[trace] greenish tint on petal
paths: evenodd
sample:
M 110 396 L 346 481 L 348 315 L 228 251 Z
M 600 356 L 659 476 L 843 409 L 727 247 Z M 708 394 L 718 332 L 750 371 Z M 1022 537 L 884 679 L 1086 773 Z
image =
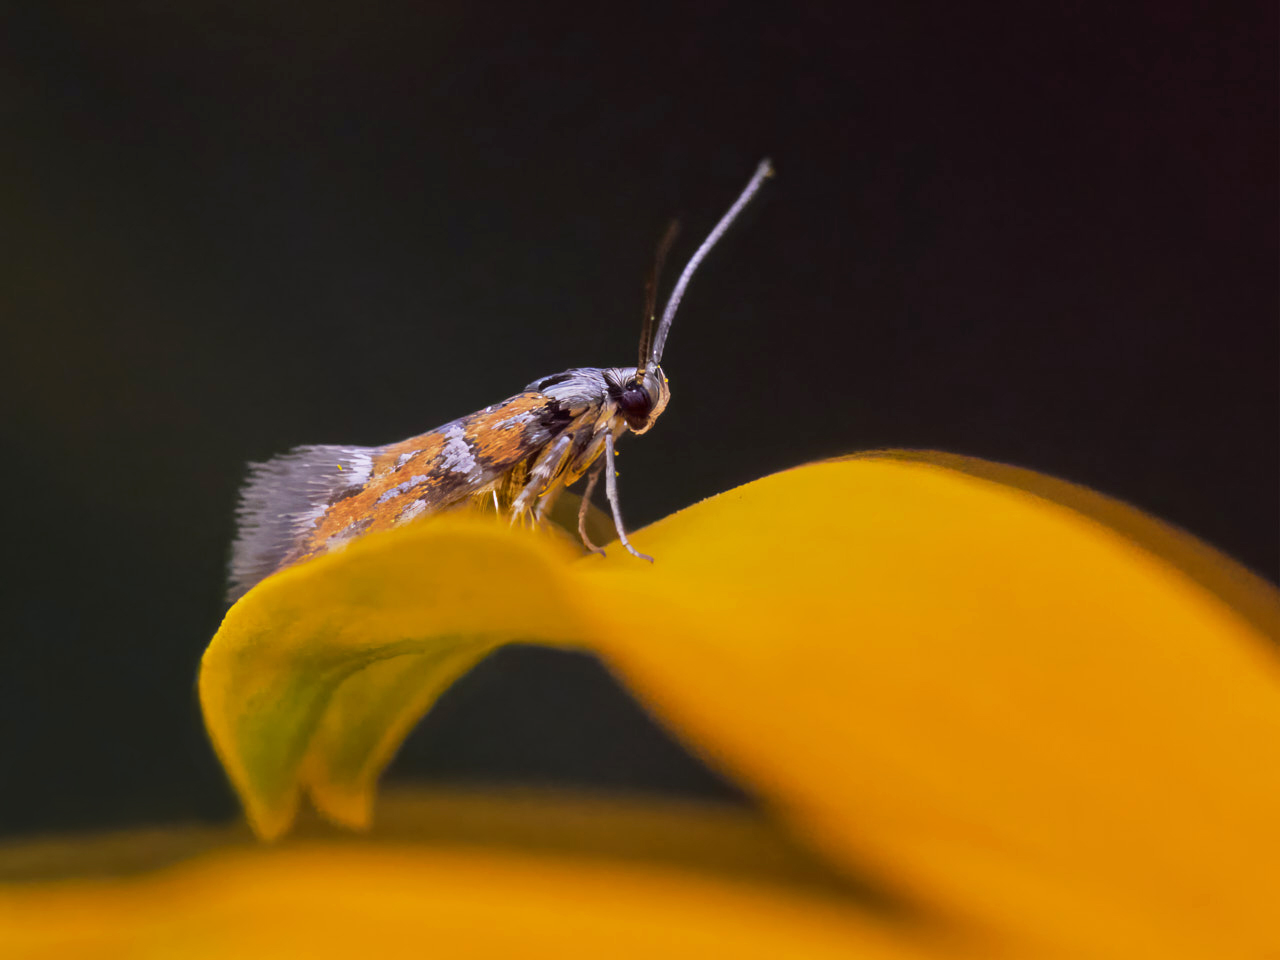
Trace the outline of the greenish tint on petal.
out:
M 427 653 L 407 654 L 371 663 L 347 678 L 331 695 L 323 716 L 312 735 L 301 776 L 315 806 L 332 820 L 358 830 L 370 826 L 377 779 L 416 722 L 454 681 L 473 667 L 497 645 L 495 641 L 469 641 L 465 638 L 437 637 Z
M 301 786 L 311 784 L 323 809 L 346 823 L 363 824 L 375 778 L 411 725 L 445 687 L 497 644 L 527 637 L 551 644 L 579 641 L 588 635 L 568 596 L 564 572 L 576 553 L 558 537 L 542 536 L 467 517 L 450 517 L 354 542 L 348 549 L 278 573 L 259 585 L 232 607 L 203 657 L 199 692 L 209 734 L 257 833 L 271 839 L 287 829 L 295 814 Z

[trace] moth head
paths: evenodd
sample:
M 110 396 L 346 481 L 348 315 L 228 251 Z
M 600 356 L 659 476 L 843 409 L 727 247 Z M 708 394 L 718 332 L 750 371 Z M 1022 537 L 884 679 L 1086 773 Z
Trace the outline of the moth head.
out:
M 650 428 L 665 408 L 670 398 L 670 391 L 667 379 L 660 365 L 652 364 L 645 370 L 631 369 L 623 377 L 616 400 L 619 414 L 625 419 L 631 431 L 637 434 L 643 434 Z

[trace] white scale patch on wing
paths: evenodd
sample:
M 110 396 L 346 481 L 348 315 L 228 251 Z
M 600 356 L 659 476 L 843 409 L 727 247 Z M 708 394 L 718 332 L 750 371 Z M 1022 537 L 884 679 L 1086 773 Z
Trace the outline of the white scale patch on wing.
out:
M 415 500 L 406 505 L 397 517 L 396 523 L 406 522 L 418 516 L 424 512 L 427 508 L 426 502 L 422 500 Z
M 440 460 L 441 468 L 448 471 L 469 474 L 477 470 L 477 462 L 465 437 L 465 429 L 459 425 L 450 426 L 444 433 L 445 441 Z
M 331 449 L 337 456 L 331 468 L 306 476 L 306 484 L 315 491 L 311 495 L 311 508 L 297 513 L 293 523 L 297 525 L 298 534 L 317 525 L 329 510 L 329 498 L 335 490 L 348 486 L 365 486 L 374 470 L 374 461 L 368 448 L 357 447 L 307 447 L 315 453 L 315 459 L 324 465 L 323 452 Z
M 409 479 L 386 490 L 377 499 L 376 504 L 381 504 L 393 498 L 401 495 L 413 487 L 426 480 L 427 475 L 415 475 Z
M 347 481 L 347 486 L 363 486 L 370 478 L 373 465 L 373 458 L 368 451 L 354 448 L 348 448 L 347 462 L 345 463 L 343 472 L 349 474 Z
M 325 543 L 326 549 L 331 551 L 341 548 L 364 532 L 370 524 L 370 520 L 366 518 L 354 522 L 338 533 L 327 538 Z

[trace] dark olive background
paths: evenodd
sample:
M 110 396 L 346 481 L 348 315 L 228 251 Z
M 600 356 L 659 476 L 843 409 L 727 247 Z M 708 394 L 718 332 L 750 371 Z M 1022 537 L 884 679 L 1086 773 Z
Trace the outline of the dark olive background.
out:
M 1279 562 L 1275 4 L 941 3 L 616 4 L 407 2 L 45 3 L 7 6 L 0 30 L 0 296 L 4 327 L 6 560 L 0 662 L 0 834 L 229 815 L 235 806 L 204 737 L 192 690 L 199 654 L 220 620 L 223 570 L 241 464 L 305 442 L 393 442 L 509 395 L 533 378 L 571 366 L 633 363 L 644 271 L 667 217 L 683 216 L 683 258 L 768 154 L 779 174 L 694 281 L 668 346 L 673 403 L 651 435 L 624 443 L 623 502 L 633 526 L 780 467 L 873 446 L 933 447 L 1027 466 L 1090 485 L 1184 527 L 1274 580 Z M 552 783 L 724 796 L 733 792 L 664 737 L 590 660 L 519 648 L 482 665 L 426 720 L 397 765 L 397 775 L 439 780 Z

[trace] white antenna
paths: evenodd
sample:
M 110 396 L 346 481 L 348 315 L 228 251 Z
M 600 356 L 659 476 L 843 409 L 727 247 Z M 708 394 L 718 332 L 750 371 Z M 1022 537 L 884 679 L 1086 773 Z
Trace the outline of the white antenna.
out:
M 678 279 L 667 302 L 653 345 L 650 360 L 655 365 L 660 362 L 671 325 L 681 300 L 695 270 L 712 248 L 720 239 L 767 178 L 774 173 L 770 160 L 766 158 L 761 161 L 750 181 L 738 198 L 695 252 Z

